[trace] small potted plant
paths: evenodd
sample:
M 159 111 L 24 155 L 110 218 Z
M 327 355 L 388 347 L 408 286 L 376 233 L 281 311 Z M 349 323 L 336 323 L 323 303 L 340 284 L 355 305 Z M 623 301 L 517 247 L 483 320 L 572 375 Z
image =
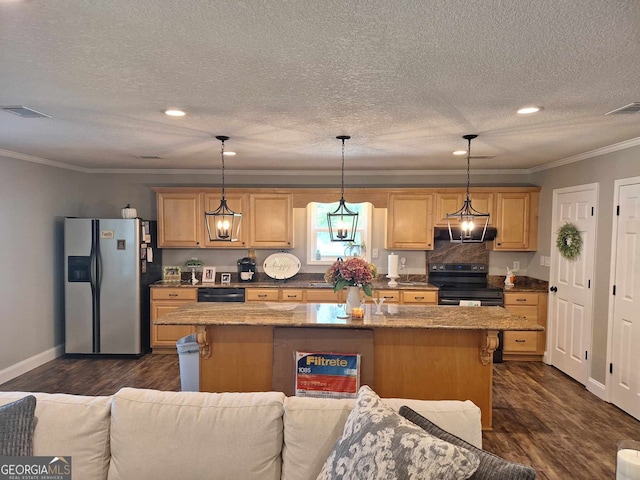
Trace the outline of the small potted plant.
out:
M 198 281 L 195 274 L 196 274 L 196 270 L 200 268 L 204 265 L 204 262 L 196 258 L 192 258 L 192 259 L 187 260 L 184 265 L 184 267 L 189 268 L 191 271 L 191 283 L 195 285 L 199 282 Z

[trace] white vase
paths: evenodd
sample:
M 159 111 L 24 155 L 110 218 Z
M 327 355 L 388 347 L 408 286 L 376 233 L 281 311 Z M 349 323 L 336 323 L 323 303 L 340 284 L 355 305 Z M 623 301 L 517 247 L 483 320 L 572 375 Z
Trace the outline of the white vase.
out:
M 356 286 L 348 286 L 347 288 L 346 305 L 345 310 L 347 314 L 351 314 L 352 309 L 355 307 L 360 307 L 360 287 Z

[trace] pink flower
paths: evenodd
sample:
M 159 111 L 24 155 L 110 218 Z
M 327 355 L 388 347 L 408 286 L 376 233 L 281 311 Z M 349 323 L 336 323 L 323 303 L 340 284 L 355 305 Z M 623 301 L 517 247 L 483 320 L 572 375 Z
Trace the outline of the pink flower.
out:
M 363 259 L 358 257 L 351 257 L 343 261 L 340 257 L 327 271 L 324 276 L 326 283 L 334 283 L 334 291 L 338 291 L 347 286 L 358 286 L 362 288 L 366 295 L 371 296 L 372 289 L 371 283 L 377 275 L 377 268 Z

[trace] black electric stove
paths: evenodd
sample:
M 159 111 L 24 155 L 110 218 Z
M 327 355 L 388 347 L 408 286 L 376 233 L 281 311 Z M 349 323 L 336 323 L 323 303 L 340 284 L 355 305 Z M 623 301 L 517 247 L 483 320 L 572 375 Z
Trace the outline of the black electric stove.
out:
M 429 283 L 439 287 L 438 300 L 439 305 L 446 305 L 457 306 L 469 302 L 479 302 L 479 306 L 504 306 L 503 295 L 503 289 L 487 286 L 488 264 L 468 264 L 434 263 L 429 265 Z M 499 346 L 494 352 L 493 363 L 502 363 L 503 332 L 501 330 L 498 335 L 499 341 Z

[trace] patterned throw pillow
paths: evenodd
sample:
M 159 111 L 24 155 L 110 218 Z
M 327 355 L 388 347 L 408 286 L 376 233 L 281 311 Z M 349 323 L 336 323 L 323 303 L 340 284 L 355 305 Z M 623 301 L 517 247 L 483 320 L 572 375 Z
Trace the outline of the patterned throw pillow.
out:
M 367 386 L 362 386 L 359 391 L 355 407 L 349 415 L 341 438 L 336 442 L 317 479 L 368 480 L 425 479 L 441 480 L 469 478 L 480 464 L 478 458 L 467 450 L 453 445 L 433 437 L 401 416 L 388 406 Z
M 470 478 L 470 480 L 534 480 L 536 477 L 536 472 L 531 467 L 516 463 L 510 462 L 489 452 L 485 451 L 474 446 L 454 435 L 443 430 L 407 406 L 402 406 L 399 411 L 401 415 L 423 429 L 428 433 L 447 442 L 467 449 L 474 453 L 480 459 L 480 464 L 477 470 Z
M 36 399 L 32 394 L 23 398 L 8 404 L 0 406 L 0 456 L 32 456 L 33 442 L 34 416 L 36 404 Z

